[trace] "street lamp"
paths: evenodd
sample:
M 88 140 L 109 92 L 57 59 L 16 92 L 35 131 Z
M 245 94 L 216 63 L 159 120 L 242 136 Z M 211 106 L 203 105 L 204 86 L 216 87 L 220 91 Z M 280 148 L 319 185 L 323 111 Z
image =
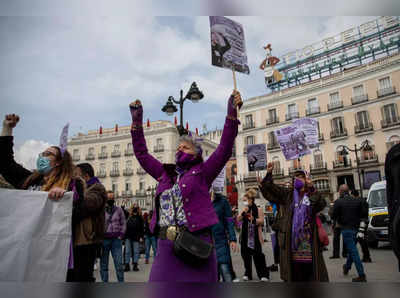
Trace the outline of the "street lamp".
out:
M 156 190 L 157 189 L 153 186 L 152 186 L 147 188 L 147 196 L 151 198 L 151 210 L 155 209 L 154 208 L 154 197 Z
M 177 128 L 180 135 L 189 134 L 186 130 L 183 125 L 183 105 L 185 100 L 188 99 L 195 103 L 199 102 L 204 96 L 202 92 L 198 89 L 197 85 L 194 81 L 185 97 L 183 97 L 183 90 L 180 90 L 180 99 L 179 101 L 175 100 L 173 96 L 169 96 L 167 102 L 162 109 L 162 111 L 166 113 L 170 116 L 174 114 L 177 110 L 176 106 L 173 104 L 179 104 L 180 108 L 180 124 Z
M 356 157 L 356 160 L 357 170 L 359 181 L 360 193 L 362 196 L 362 189 L 363 189 L 361 180 L 359 164 L 358 152 L 363 151 L 371 151 L 373 150 L 371 146 L 369 145 L 369 141 L 365 140 L 361 145 L 360 147 L 357 147 L 357 144 L 354 144 L 354 149 L 350 149 L 349 147 L 345 145 L 341 145 L 342 149 L 339 154 L 343 157 L 343 161 L 345 168 L 347 165 L 347 161 L 346 157 L 349 153 L 348 151 L 354 152 Z

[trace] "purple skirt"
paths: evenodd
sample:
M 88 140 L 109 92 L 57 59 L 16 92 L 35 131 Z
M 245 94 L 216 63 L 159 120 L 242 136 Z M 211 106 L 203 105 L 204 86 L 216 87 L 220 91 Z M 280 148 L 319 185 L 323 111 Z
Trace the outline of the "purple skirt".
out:
M 173 248 L 173 242 L 169 240 L 163 240 L 159 239 L 158 241 L 157 254 L 152 265 L 149 282 L 218 282 L 217 263 L 215 248 L 207 261 L 201 267 L 193 267 L 186 264 L 174 255 Z M 205 238 L 201 237 L 210 242 L 213 240 L 209 237 Z

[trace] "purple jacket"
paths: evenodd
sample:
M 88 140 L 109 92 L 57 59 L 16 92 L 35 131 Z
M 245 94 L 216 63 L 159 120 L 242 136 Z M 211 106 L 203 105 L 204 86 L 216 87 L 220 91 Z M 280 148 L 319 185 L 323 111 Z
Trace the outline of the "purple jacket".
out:
M 110 215 L 106 210 L 105 213 L 105 231 L 104 238 L 113 238 L 124 237 L 126 230 L 126 223 L 125 216 L 123 211 L 120 207 L 114 206 L 113 207 L 114 211 L 111 218 L 110 219 Z
M 212 204 L 209 192 L 212 183 L 221 171 L 231 156 L 235 138 L 237 134 L 239 121 L 226 118 L 225 124 L 220 144 L 207 161 L 195 165 L 183 174 L 179 181 L 179 186 L 182 193 L 183 201 L 183 207 L 188 223 L 188 229 L 192 232 L 206 228 L 218 223 L 218 219 Z M 156 197 L 164 191 L 172 187 L 173 183 L 164 168 L 163 164 L 148 153 L 142 128 L 131 131 L 134 152 L 138 161 L 145 171 L 158 181 L 156 193 Z M 154 211 L 150 227 L 152 233 L 158 221 L 156 209 Z

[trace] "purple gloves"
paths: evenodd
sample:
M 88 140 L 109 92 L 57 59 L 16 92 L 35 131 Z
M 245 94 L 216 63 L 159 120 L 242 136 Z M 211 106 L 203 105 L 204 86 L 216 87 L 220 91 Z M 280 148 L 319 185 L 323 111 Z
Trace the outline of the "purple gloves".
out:
M 139 100 L 135 100 L 137 101 L 133 102 L 129 105 L 132 119 L 132 126 L 134 127 L 138 127 L 142 126 L 143 122 L 143 108 L 140 101 Z
M 235 96 L 236 98 L 236 99 L 240 99 L 239 108 L 243 105 L 242 104 L 240 93 L 238 91 L 234 91 L 230 97 L 228 101 L 227 114 L 228 117 L 230 118 L 237 119 L 237 110 L 235 106 Z

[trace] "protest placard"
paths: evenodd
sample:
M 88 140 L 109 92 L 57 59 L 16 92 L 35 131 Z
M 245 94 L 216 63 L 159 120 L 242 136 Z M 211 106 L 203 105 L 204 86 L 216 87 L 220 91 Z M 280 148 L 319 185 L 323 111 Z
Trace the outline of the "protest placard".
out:
M 296 126 L 292 124 L 286 127 L 276 130 L 275 133 L 277 140 L 284 155 L 286 160 L 294 160 L 311 153 L 306 141 L 306 134 Z
M 247 145 L 247 155 L 248 167 L 249 171 L 254 171 L 265 170 L 267 165 L 267 161 L 266 144 L 255 144 L 251 145 Z
M 319 144 L 318 125 L 318 121 L 314 119 L 310 118 L 300 118 L 302 119 L 297 119 L 292 122 L 297 128 L 299 130 L 303 132 L 304 132 L 306 142 L 309 147 L 310 148 L 314 148 L 318 146 Z

